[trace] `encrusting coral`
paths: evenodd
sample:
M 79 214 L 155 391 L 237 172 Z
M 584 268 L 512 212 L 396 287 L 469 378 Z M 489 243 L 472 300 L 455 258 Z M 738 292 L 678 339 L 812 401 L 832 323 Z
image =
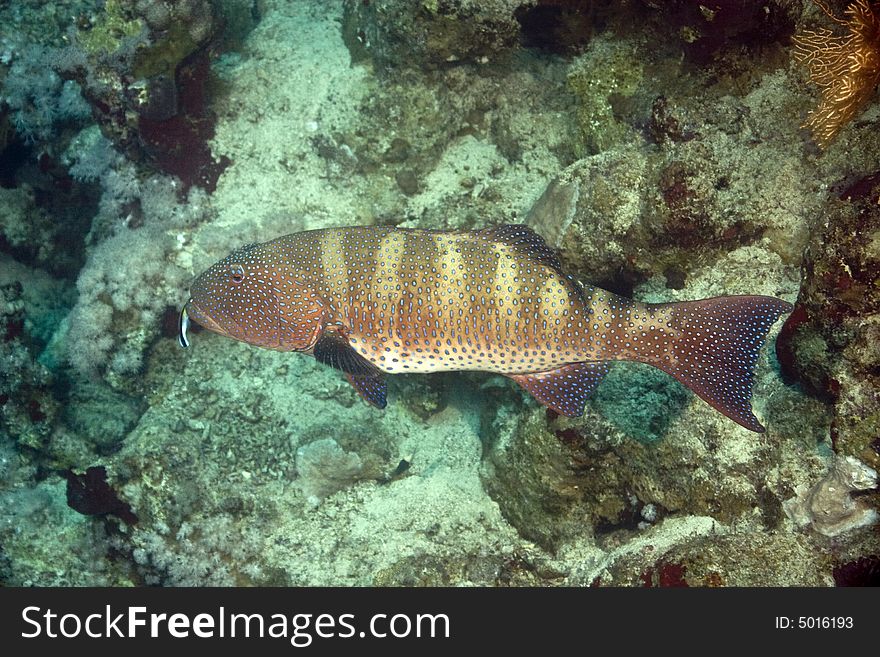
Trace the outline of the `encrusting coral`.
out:
M 846 19 L 837 18 L 820 0 L 813 0 L 836 24 L 847 27 L 847 34 L 841 35 L 827 28 L 800 31 L 793 39 L 795 46 L 794 57 L 809 67 L 810 80 L 821 89 L 822 99 L 818 107 L 809 114 L 803 127 L 809 128 L 817 145 L 823 149 L 827 147 L 843 127 L 862 111 L 871 99 L 880 80 L 880 18 L 870 0 L 855 0 L 845 11 Z

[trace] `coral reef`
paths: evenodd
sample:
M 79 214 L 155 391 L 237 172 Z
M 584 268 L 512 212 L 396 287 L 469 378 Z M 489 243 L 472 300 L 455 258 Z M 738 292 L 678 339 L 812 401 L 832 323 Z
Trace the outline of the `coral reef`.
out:
M 880 287 L 876 276 L 880 264 L 880 215 L 877 204 L 879 190 L 875 176 L 867 176 L 847 185 L 838 198 L 833 196 L 827 200 L 821 216 L 824 224 L 815 233 L 805 254 L 803 282 L 795 310 L 787 321 L 777 347 L 783 370 L 812 393 L 834 403 L 834 418 L 831 431 L 837 453 L 854 457 L 876 469 L 880 464 L 880 453 L 876 439 L 880 425 L 880 381 L 877 372 L 880 356 L 878 333 L 880 329 Z
M 23 289 L 19 280 L 0 286 L 0 432 L 12 438 L 23 447 L 38 449 L 44 446 L 50 436 L 59 408 L 58 402 L 51 393 L 52 375 L 48 369 L 38 362 L 25 332 L 25 305 L 23 301 Z
M 523 3 L 515 10 L 514 14 L 521 27 L 520 39 L 523 46 L 559 54 L 579 54 L 594 35 L 602 31 L 617 4 L 611 0 L 584 0 L 571 2 L 566 0 L 537 0 L 530 3 Z
M 69 362 L 81 373 L 104 373 L 114 385 L 125 387 L 118 375 L 129 374 L 140 369 L 144 352 L 158 335 L 166 309 L 175 307 L 182 296 L 188 275 L 180 260 L 184 258 L 185 232 L 204 220 L 210 211 L 210 204 L 205 194 L 197 188 L 191 190 L 184 201 L 179 200 L 179 185 L 175 180 L 159 176 L 139 180 L 130 163 L 106 170 L 101 179 L 103 190 L 98 215 L 92 220 L 91 239 L 103 238 L 92 250 L 88 262 L 78 277 L 79 298 L 70 315 L 59 330 L 63 335 Z M 132 266 L 119 267 L 119 255 L 123 253 Z
M 137 523 L 137 519 L 128 504 L 119 499 L 118 495 L 108 484 L 106 480 L 106 468 L 102 466 L 95 466 L 87 468 L 83 475 L 70 471 L 64 473 L 67 480 L 66 498 L 69 507 L 85 515 L 96 516 L 115 515 L 124 522 L 131 524 Z
M 666 433 L 669 425 L 679 411 L 683 410 L 690 398 L 688 391 L 674 380 L 652 368 L 632 363 L 620 363 L 608 374 L 593 398 L 597 410 L 625 434 L 642 442 L 651 442 L 661 439 Z
M 10 189 L 0 189 L 0 233 L 6 244 L 6 248 L 16 254 L 20 259 L 34 261 L 43 264 L 50 263 L 56 253 L 52 246 L 58 235 L 58 226 L 35 202 L 33 189 L 25 185 Z
M 208 77 L 213 46 L 219 43 L 223 19 L 218 3 L 207 0 L 184 0 L 175 4 L 155 0 L 108 0 L 103 10 L 81 24 L 73 44 L 54 53 L 54 67 L 63 75 L 78 82 L 104 135 L 125 155 L 135 161 L 144 161 L 159 171 L 179 177 L 186 190 L 193 184 L 212 191 L 219 176 L 229 163 L 227 159 L 213 157 L 208 143 L 214 133 L 215 116 L 209 107 Z
M 472 0 L 432 0 L 416 3 L 397 0 L 382 0 L 366 3 L 354 0 L 344 2 L 343 29 L 347 44 L 355 61 L 369 57 L 380 67 L 394 68 L 403 65 L 439 67 L 461 62 L 486 63 L 511 50 L 518 42 L 520 26 L 515 17 L 515 11 L 534 3 L 534 0 L 495 0 L 479 2 Z
M 60 122 L 86 119 L 90 114 L 89 107 L 81 96 L 79 86 L 73 81 L 63 81 L 52 68 L 52 57 L 50 51 L 38 45 L 28 45 L 17 57 L 6 75 L 3 85 L 3 101 L 11 110 L 12 124 L 18 134 L 28 141 L 46 140 L 53 135 Z
M 615 110 L 621 99 L 635 96 L 639 91 L 639 85 L 644 79 L 643 64 L 629 57 L 633 44 L 624 39 L 616 40 L 598 37 L 591 40 L 586 52 L 573 63 L 568 74 L 568 84 L 578 100 L 576 115 L 587 155 L 601 153 L 616 144 L 637 139 L 633 125 L 619 119 Z
M 821 157 L 805 143 L 795 120 L 816 106 L 786 38 L 827 20 L 810 2 L 563 2 L 547 0 L 399 2 L 72 0 L 62 3 L 0 3 L 0 178 L 0 585 L 141 585 L 826 586 L 876 582 L 878 433 L 877 320 L 878 131 L 842 130 Z M 671 378 L 646 366 L 614 366 L 579 419 L 556 417 L 503 377 L 480 372 L 394 378 L 384 412 L 365 406 L 342 377 L 305 356 L 256 349 L 204 332 L 192 334 L 187 352 L 176 346 L 178 312 L 192 276 L 240 245 L 300 230 L 355 224 L 451 229 L 526 222 L 546 237 L 576 278 L 651 303 L 742 293 L 798 298 L 798 308 L 758 360 L 752 405 L 768 432 L 759 439 L 698 401 Z
M 739 101 L 726 96 L 691 111 L 702 126 L 701 133 L 680 141 L 666 139 L 659 154 L 633 144 L 622 145 L 578 161 L 559 174 L 530 212 L 526 222 L 558 248 L 566 266 L 587 280 L 628 295 L 635 284 L 656 273 L 664 273 L 674 287 L 683 287 L 690 269 L 718 258 L 719 254 L 778 235 L 787 234 L 787 243 L 772 239 L 770 246 L 788 261 L 796 262 L 808 236 L 797 220 L 819 206 L 820 196 L 804 189 L 795 173 L 806 165 L 790 154 L 790 143 L 769 137 L 751 154 L 732 149 L 732 134 L 746 125 L 746 116 L 772 111 L 764 102 L 765 89 L 759 89 Z M 767 158 L 781 159 L 785 163 L 758 180 L 750 173 Z M 713 122 L 698 119 L 697 112 L 715 115 Z M 774 199 L 769 208 L 766 198 Z
M 684 0 L 672 0 L 668 2 L 656 2 L 652 0 L 639 0 L 654 14 L 654 18 L 673 28 L 679 45 L 688 56 L 700 63 L 721 62 L 725 67 L 738 66 L 728 52 L 734 48 L 746 53 L 760 51 L 761 47 L 783 39 L 792 33 L 802 5 L 800 0 L 774 0 L 758 4 L 745 0 L 717 0 L 709 6 Z
M 0 525 L 3 558 L 0 562 L 0 579 L 8 586 L 68 586 L 123 585 L 131 583 L 126 576 L 113 567 L 107 556 L 110 546 L 108 533 L 103 525 L 69 508 L 66 503 L 65 484 L 58 480 L 41 482 L 32 486 L 0 490 L 0 513 L 5 520 Z M 52 541 L 40 536 L 47 533 L 52 535 Z

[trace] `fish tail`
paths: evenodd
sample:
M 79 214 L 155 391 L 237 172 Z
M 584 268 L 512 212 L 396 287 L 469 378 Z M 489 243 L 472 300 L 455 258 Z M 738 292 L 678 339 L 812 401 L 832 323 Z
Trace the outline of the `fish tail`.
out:
M 652 365 L 672 375 L 718 411 L 746 428 L 756 432 L 763 432 L 764 428 L 752 412 L 751 403 L 755 364 L 769 329 L 782 313 L 791 311 L 793 305 L 772 296 L 744 296 L 719 297 L 687 302 L 648 305 L 643 323 L 634 329 L 633 342 L 641 342 L 638 360 Z

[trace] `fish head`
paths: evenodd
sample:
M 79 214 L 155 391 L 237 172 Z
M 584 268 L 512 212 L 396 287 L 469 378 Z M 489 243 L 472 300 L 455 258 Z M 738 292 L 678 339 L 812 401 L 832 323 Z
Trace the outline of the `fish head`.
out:
M 283 351 L 307 351 L 314 346 L 324 325 L 326 304 L 303 276 L 298 276 L 280 262 L 276 251 L 267 243 L 246 245 L 237 249 L 198 276 L 191 286 L 191 297 L 182 310 L 179 339 L 182 346 L 188 344 L 184 330 L 190 319 L 211 331 L 252 345 Z

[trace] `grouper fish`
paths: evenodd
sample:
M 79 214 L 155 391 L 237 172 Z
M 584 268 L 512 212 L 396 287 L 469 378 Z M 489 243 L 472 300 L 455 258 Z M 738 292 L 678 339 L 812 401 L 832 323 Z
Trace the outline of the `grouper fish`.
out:
M 671 374 L 717 410 L 751 431 L 765 431 L 750 408 L 754 365 L 771 324 L 793 307 L 788 302 L 769 296 L 728 296 L 674 303 L 644 304 L 578 282 L 564 271 L 557 256 L 539 235 L 523 225 L 503 225 L 475 231 L 443 231 L 377 227 L 348 227 L 306 231 L 240 247 L 197 277 L 180 315 L 179 343 L 188 346 L 187 328 L 191 320 L 216 333 L 260 347 L 304 353 L 344 373 L 361 398 L 380 409 L 386 407 L 386 374 L 470 370 L 497 372 L 514 380 L 544 405 L 567 417 L 581 416 L 587 399 L 614 361 L 639 361 Z

